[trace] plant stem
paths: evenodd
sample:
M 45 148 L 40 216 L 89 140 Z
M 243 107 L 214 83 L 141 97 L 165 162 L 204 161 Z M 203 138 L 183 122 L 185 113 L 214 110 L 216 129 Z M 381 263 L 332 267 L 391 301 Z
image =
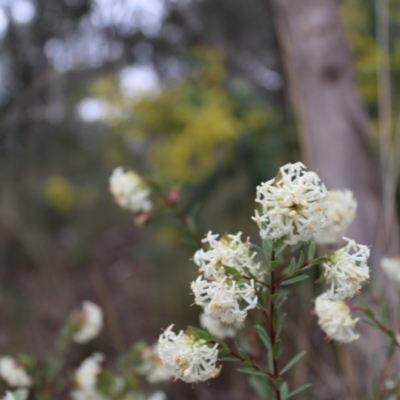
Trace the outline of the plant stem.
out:
M 274 353 L 274 349 L 276 342 L 276 333 L 274 324 L 275 302 L 276 301 L 270 300 L 270 321 L 269 325 L 270 329 L 271 347 Z M 273 354 L 273 379 L 276 380 L 280 378 L 280 376 L 277 357 Z M 275 293 L 276 288 L 280 285 L 275 283 L 275 271 L 271 269 L 271 281 L 270 296 L 272 297 Z M 275 386 L 276 400 L 281 400 L 280 390 Z M 274 261 L 275 255 L 273 250 L 271 260 Z

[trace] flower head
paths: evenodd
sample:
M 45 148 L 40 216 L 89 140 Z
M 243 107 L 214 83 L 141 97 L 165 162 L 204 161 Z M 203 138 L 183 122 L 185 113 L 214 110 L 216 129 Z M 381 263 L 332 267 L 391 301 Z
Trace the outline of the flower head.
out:
M 71 396 L 73 400 L 96 399 L 101 400 L 105 400 L 105 398 L 102 394 L 98 392 L 97 388 L 97 379 L 102 370 L 101 364 L 104 359 L 104 355 L 100 353 L 95 353 L 84 360 L 75 372 L 74 377 L 74 381 L 77 387 L 72 391 Z
M 141 357 L 142 364 L 137 368 L 138 373 L 145 376 L 147 380 L 151 383 L 155 383 L 160 382 L 167 380 L 171 378 L 171 376 L 168 370 L 163 363 L 162 363 L 158 354 L 158 346 L 157 344 L 150 347 L 146 347 L 142 352 Z
M 20 387 L 22 388 L 29 387 L 33 384 L 31 377 L 29 376 L 21 363 L 15 359 L 9 356 L 5 356 L 0 358 L 0 376 L 9 386 L 14 387 Z
M 229 337 L 233 337 L 236 336 L 238 330 L 241 328 L 242 324 L 238 322 L 231 324 L 226 324 L 222 323 L 220 319 L 211 316 L 203 313 L 200 316 L 200 324 L 203 328 L 208 330 L 210 334 L 216 337 L 221 339 Z
M 118 167 L 113 172 L 109 180 L 110 190 L 115 199 L 115 200 L 120 207 L 134 212 L 147 212 L 151 210 L 152 206 L 150 198 L 150 190 L 141 177 L 135 171 L 131 170 L 125 172 L 123 167 Z
M 241 242 L 241 231 L 235 235 L 227 234 L 218 239 L 218 235 L 208 232 L 207 236 L 202 241 L 210 246 L 208 250 L 199 249 L 194 256 L 194 261 L 199 268 L 199 272 L 203 274 L 205 278 L 210 280 L 217 279 L 221 279 L 226 276 L 224 266 L 234 268 L 240 273 L 245 273 L 244 268 L 248 268 L 252 274 L 257 275 L 259 272 L 260 264 L 253 261 L 257 253 L 251 251 L 249 239 L 245 242 Z
M 382 268 L 386 274 L 388 278 L 394 281 L 399 283 L 400 281 L 400 258 L 398 257 L 391 258 L 387 257 L 383 257 L 380 263 Z
M 328 256 L 327 260 L 323 265 L 325 278 L 330 287 L 328 294 L 331 300 L 340 300 L 353 297 L 361 288 L 362 283 L 369 279 L 369 268 L 367 263 L 370 253 L 370 249 L 366 246 L 357 244 L 353 239 L 342 238 L 347 241 L 346 245 Z
M 349 343 L 359 338 L 359 334 L 354 332 L 355 325 L 359 318 L 352 317 L 350 310 L 346 303 L 343 301 L 334 301 L 330 300 L 326 293 L 319 296 L 315 301 L 315 311 L 318 318 L 318 324 L 328 337 L 336 341 L 344 343 Z
M 103 326 L 103 311 L 99 306 L 92 302 L 88 301 L 84 301 L 81 309 L 77 315 L 80 323 L 80 327 L 78 331 L 72 337 L 75 342 L 80 343 L 86 343 L 91 340 L 95 338 L 100 332 Z
M 217 344 L 213 346 L 208 345 L 205 340 L 199 338 L 192 334 L 181 331 L 177 335 L 172 331 L 173 325 L 170 325 L 160 336 L 158 344 L 158 350 L 160 358 L 169 371 L 172 376 L 185 382 L 190 383 L 207 380 L 215 377 L 221 372 L 221 367 L 216 367 L 218 355 Z
M 260 230 L 260 234 L 263 239 L 275 239 L 284 238 L 285 243 L 293 245 L 300 241 L 310 241 L 313 236 L 323 225 L 326 219 L 327 199 L 327 191 L 317 174 L 305 170 L 305 166 L 299 162 L 294 164 L 288 164 L 280 168 L 277 177 L 259 185 L 257 189 L 256 202 L 260 204 L 260 208 L 256 210 L 254 218 Z
M 25 400 L 28 398 L 29 392 L 28 390 L 24 389 L 17 389 L 19 390 L 11 391 L 7 391 L 4 397 L 2 397 L 2 400 Z
M 246 283 L 238 283 L 228 277 L 214 281 L 205 281 L 201 275 L 198 279 L 191 284 L 191 288 L 195 296 L 195 303 L 203 308 L 205 315 L 218 319 L 225 324 L 230 324 L 238 322 L 243 322 L 247 315 L 247 310 L 257 307 L 257 297 L 254 288 L 254 282 Z M 246 307 L 242 309 L 240 307 L 240 302 L 247 303 Z
M 322 227 L 314 236 L 315 242 L 319 244 L 327 244 L 336 242 L 341 239 L 344 235 L 348 227 L 354 219 L 356 215 L 357 206 L 357 202 L 354 197 L 352 192 L 349 190 L 330 190 L 328 193 L 328 199 L 327 218 Z

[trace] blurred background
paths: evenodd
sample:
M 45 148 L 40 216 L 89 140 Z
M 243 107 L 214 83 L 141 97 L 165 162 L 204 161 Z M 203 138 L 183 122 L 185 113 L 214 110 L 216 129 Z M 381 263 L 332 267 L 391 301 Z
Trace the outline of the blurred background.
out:
M 140 338 L 154 343 L 161 330 L 173 322 L 178 330 L 198 322 L 199 307 L 193 306 L 189 285 L 198 273 L 191 259 L 196 248 L 184 243 L 178 225 L 167 213 L 156 213 L 153 224 L 141 229 L 132 224 L 133 215 L 115 206 L 108 191 L 108 178 L 114 168 L 121 165 L 135 169 L 144 175 L 156 175 L 168 186 L 180 189 L 182 197 L 181 208 L 197 217 L 200 231 L 231 232 L 242 231 L 258 242 L 257 226 L 251 221 L 256 185 L 274 176 L 280 165 L 300 159 L 320 172 L 328 187 L 351 188 L 359 197 L 361 221 L 352 228 L 368 245 L 376 244 L 380 254 L 398 251 L 395 195 L 398 172 L 396 113 L 400 98 L 397 88 L 400 77 L 400 5 L 397 1 L 334 0 L 305 1 L 296 6 L 293 0 L 0 0 L 0 354 L 30 353 L 40 356 L 52 350 L 59 328 L 71 311 L 87 298 L 103 306 L 108 327 L 99 339 L 87 347 L 75 349 L 69 361 L 76 364 L 93 350 L 105 351 L 110 361 Z M 312 359 L 293 373 L 292 381 L 300 384 L 311 379 L 315 383 L 309 397 L 328 400 L 356 396 L 358 387 L 334 371 L 344 361 L 336 347 L 325 346 L 326 356 Z M 180 383 L 164 387 L 171 399 L 242 399 L 250 393 L 244 378 L 229 374 L 229 366 L 221 379 L 193 387 Z M 315 338 L 294 334 L 301 323 L 304 333 L 317 331 L 316 321 L 309 318 L 313 288 L 304 283 L 297 291 L 286 340 L 291 348 L 313 349 L 322 340 L 322 333 L 314 333 Z M 347 173 L 334 174 L 335 166 L 348 168 Z M 350 169 L 348 161 L 362 160 Z M 389 203 L 383 216 L 381 202 Z

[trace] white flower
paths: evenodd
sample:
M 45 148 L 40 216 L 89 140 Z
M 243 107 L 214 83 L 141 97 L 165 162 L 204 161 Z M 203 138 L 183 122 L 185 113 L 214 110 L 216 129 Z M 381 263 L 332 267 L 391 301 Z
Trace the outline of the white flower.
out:
M 99 306 L 92 302 L 88 301 L 84 301 L 81 309 L 78 314 L 81 324 L 79 331 L 74 334 L 72 338 L 75 342 L 80 343 L 85 343 L 89 341 L 98 336 L 100 332 L 103 327 L 103 311 Z
M 305 170 L 305 166 L 299 162 L 294 164 L 288 164 L 280 168 L 277 177 L 259 185 L 257 189 L 256 202 L 260 203 L 260 209 L 256 209 L 254 218 L 260 230 L 260 236 L 264 239 L 275 239 L 284 238 L 285 243 L 293 245 L 300 241 L 309 241 L 325 222 L 327 205 L 327 191 L 317 174 Z
M 328 193 L 328 199 L 327 218 L 320 231 L 318 231 L 314 236 L 315 242 L 319 244 L 327 244 L 337 242 L 345 233 L 348 227 L 354 219 L 356 215 L 357 206 L 357 202 L 354 197 L 352 192 L 349 190 L 330 190 Z
M 328 294 L 331 300 L 340 300 L 353 297 L 361 288 L 362 283 L 369 279 L 369 268 L 367 263 L 370 253 L 369 247 L 363 245 L 359 245 L 353 240 L 342 238 L 348 242 L 345 247 L 341 248 L 328 256 L 327 261 L 323 263 L 324 273 L 327 283 L 331 285 Z
M 167 400 L 167 398 L 166 394 L 162 391 L 161 392 L 160 390 L 155 392 L 148 397 L 148 400 Z
M 84 360 L 81 364 L 76 370 L 74 374 L 74 381 L 77 387 L 77 388 L 72 391 L 71 396 L 73 400 L 104 400 L 105 398 L 102 394 L 98 392 L 96 388 L 97 382 L 97 378 L 102 370 L 101 364 L 104 359 L 104 355 L 100 353 L 95 353 Z
M 236 323 L 228 325 L 221 322 L 221 320 L 202 313 L 200 316 L 200 325 L 205 329 L 206 329 L 214 336 L 221 339 L 229 337 L 233 337 L 236 336 L 238 330 L 241 328 L 242 324 Z
M 318 324 L 328 337 L 336 341 L 344 343 L 349 343 L 359 338 L 359 334 L 354 332 L 355 325 L 359 318 L 352 317 L 350 310 L 346 303 L 343 301 L 333 301 L 329 299 L 326 293 L 319 296 L 315 301 L 315 311 L 318 318 Z
M 381 260 L 381 266 L 384 271 L 388 277 L 390 279 L 396 282 L 400 282 L 400 258 L 398 257 L 391 258 L 387 257 L 383 257 Z
M 201 249 L 196 252 L 194 256 L 194 261 L 199 267 L 199 272 L 203 274 L 205 278 L 211 280 L 216 279 L 220 279 L 226 276 L 224 266 L 235 268 L 239 273 L 244 274 L 245 272 L 244 268 L 248 268 L 253 275 L 259 274 L 260 263 L 256 263 L 254 260 L 256 253 L 251 251 L 249 239 L 244 244 L 241 240 L 241 231 L 235 235 L 230 234 L 224 235 L 218 240 L 218 236 L 209 231 L 207 235 L 202 241 L 210 246 L 209 250 L 205 250 Z
M 157 345 L 155 345 L 150 347 L 146 347 L 143 351 L 141 355 L 142 364 L 137 368 L 138 373 L 145 376 L 147 380 L 151 383 L 155 383 L 167 380 L 171 378 L 169 371 L 161 361 L 159 357 L 158 352 Z
M 191 288 L 195 296 L 195 303 L 203 308 L 206 315 L 218 319 L 225 324 L 230 324 L 244 321 L 247 315 L 247 310 L 257 307 L 257 297 L 254 288 L 254 282 L 239 284 L 227 277 L 217 281 L 205 281 L 201 275 L 198 279 L 191 284 Z M 243 301 L 248 304 L 244 309 L 240 309 L 239 301 Z
M 9 386 L 16 387 L 29 387 L 33 384 L 31 377 L 29 376 L 20 362 L 9 356 L 5 356 L 0 358 L 0 376 Z
M 118 167 L 113 172 L 109 180 L 110 190 L 115 199 L 115 200 L 120 207 L 134 212 L 139 212 L 143 211 L 146 212 L 150 211 L 152 207 L 152 203 L 149 197 L 150 195 L 150 190 L 141 177 L 135 171 L 131 170 L 125 172 L 123 167 Z
M 177 335 L 172 331 L 173 325 L 171 325 L 160 336 L 158 344 L 158 349 L 159 355 L 162 361 L 169 370 L 171 375 L 176 379 L 180 379 L 188 383 L 192 383 L 200 381 L 204 381 L 216 377 L 220 372 L 222 367 L 216 367 L 218 355 L 217 344 L 211 347 L 203 340 L 191 334 L 187 334 L 182 331 Z
M 25 400 L 27 399 L 29 394 L 28 390 L 24 389 L 17 389 L 19 390 L 11 391 L 13 392 L 7 391 L 4 397 L 2 397 L 2 400 Z

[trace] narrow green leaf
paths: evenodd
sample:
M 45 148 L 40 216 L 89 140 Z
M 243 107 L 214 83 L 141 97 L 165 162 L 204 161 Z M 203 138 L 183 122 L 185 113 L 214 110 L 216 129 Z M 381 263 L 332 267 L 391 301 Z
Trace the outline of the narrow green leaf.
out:
M 271 351 L 271 344 L 269 336 L 263 327 L 259 325 L 256 325 L 255 328 L 257 331 L 259 337 L 263 343 L 266 348 L 270 351 Z
M 365 314 L 368 318 L 373 319 L 375 318 L 375 314 L 374 313 L 371 309 L 367 309 L 365 312 Z
M 293 391 L 289 393 L 288 398 L 292 397 L 297 394 L 303 391 L 313 385 L 309 384 L 306 384 L 304 385 L 303 385 Z
M 304 251 L 301 251 L 300 254 L 299 258 L 297 262 L 297 268 L 299 268 L 303 265 L 305 260 L 305 256 Z
M 281 285 L 290 285 L 304 280 L 308 278 L 308 275 L 301 275 L 289 279 L 281 283 Z
M 312 241 L 308 249 L 308 254 L 307 259 L 309 260 L 313 259 L 314 256 L 316 251 L 316 244 L 313 242 Z
M 289 267 L 289 273 L 291 273 L 295 270 L 296 266 L 296 259 L 293 257 L 291 260 Z
M 281 387 L 280 392 L 281 396 L 281 400 L 287 400 L 289 391 L 287 382 L 284 382 Z
M 305 351 L 300 353 L 294 357 L 289 362 L 280 372 L 282 374 L 283 374 L 296 364 L 306 353 Z
M 252 376 L 250 377 L 249 378 L 249 382 L 250 384 L 257 393 L 259 397 L 264 399 L 270 397 L 266 397 L 269 395 L 270 389 L 266 380 L 264 379 L 260 379 L 260 377 Z
M 270 262 L 272 255 L 272 248 L 273 244 L 272 240 L 263 240 L 262 243 L 262 245 L 265 257 L 268 262 Z
M 275 342 L 273 349 L 273 354 L 275 359 L 278 358 L 281 347 L 281 341 L 279 340 Z
M 239 360 L 237 358 L 233 357 L 224 357 L 220 359 L 223 361 L 235 362 L 239 362 Z
M 212 338 L 211 337 L 209 333 L 199 328 L 193 326 L 189 326 L 187 329 L 187 333 L 191 334 L 198 337 L 199 338 L 208 341 Z
M 252 375 L 255 376 L 263 377 L 267 377 L 268 376 L 264 373 L 253 369 L 254 368 L 249 368 L 247 367 L 245 368 L 241 368 L 237 369 L 237 371 L 242 372 L 246 374 Z
M 322 264 L 327 258 L 328 257 L 320 257 L 310 261 L 308 267 L 311 266 Z
M 282 245 L 283 241 L 282 239 L 275 239 L 277 240 L 273 240 L 272 244 L 273 248 L 273 250 L 276 250 Z
M 281 389 L 283 382 L 282 378 L 277 378 L 274 382 L 276 388 L 279 390 Z
M 226 266 L 225 265 L 223 266 L 225 271 L 228 275 L 234 276 L 238 276 L 242 277 L 241 276 L 237 269 L 232 267 Z
M 284 313 L 280 319 L 279 321 L 278 328 L 276 333 L 276 337 L 279 338 L 280 335 L 284 324 L 285 319 L 287 315 L 287 313 Z
M 278 298 L 279 294 L 276 293 L 270 296 L 270 301 L 272 302 L 276 302 L 276 301 Z
M 277 250 L 275 252 L 275 256 L 277 257 L 287 248 L 287 244 L 286 243 L 282 243 L 284 244 L 280 245 L 279 249 L 278 247 Z
M 270 268 L 271 270 L 275 270 L 278 265 L 278 261 L 274 260 L 276 261 L 274 261 L 270 263 Z

